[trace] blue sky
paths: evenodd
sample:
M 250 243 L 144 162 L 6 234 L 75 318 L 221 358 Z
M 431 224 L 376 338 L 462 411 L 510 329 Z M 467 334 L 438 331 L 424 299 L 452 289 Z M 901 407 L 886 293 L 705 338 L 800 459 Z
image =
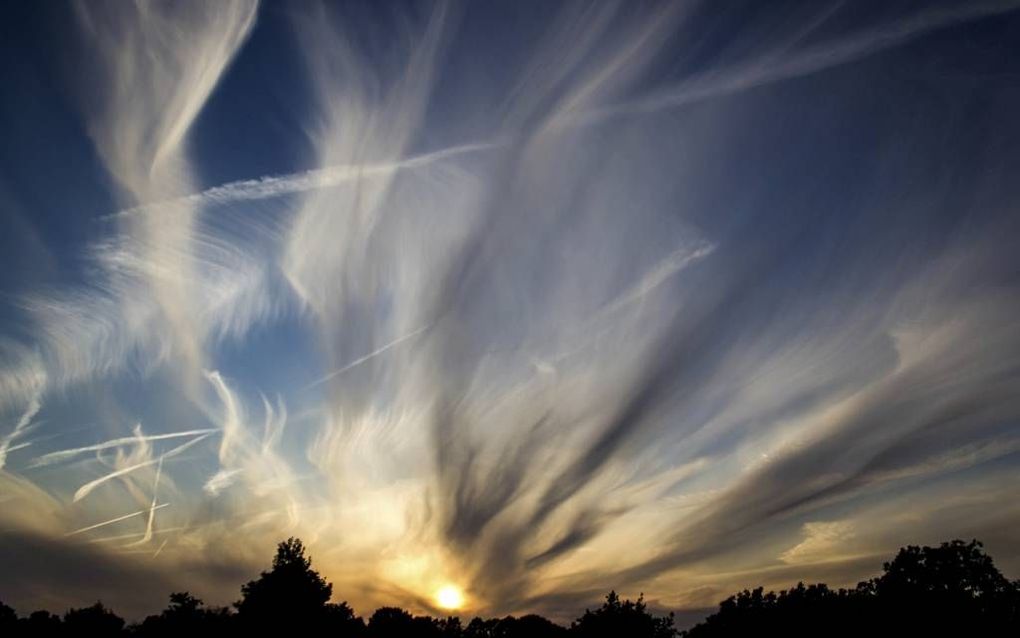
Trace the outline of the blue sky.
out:
M 157 610 L 170 590 L 187 589 L 214 603 L 228 603 L 286 536 L 300 536 L 339 597 L 364 610 L 386 603 L 435 612 L 444 586 L 464 592 L 464 613 L 540 612 L 567 618 L 611 588 L 677 611 L 705 609 L 736 588 L 814 580 L 847 585 L 873 574 L 896 546 L 958 537 L 980 537 L 1010 577 L 1020 573 L 1016 487 L 1020 474 L 1017 201 L 1020 6 L 1015 3 L 325 3 L 99 3 L 14 4 L 3 9 L 0 180 L 0 557 L 0 599 L 24 610 L 105 600 L 129 616 Z

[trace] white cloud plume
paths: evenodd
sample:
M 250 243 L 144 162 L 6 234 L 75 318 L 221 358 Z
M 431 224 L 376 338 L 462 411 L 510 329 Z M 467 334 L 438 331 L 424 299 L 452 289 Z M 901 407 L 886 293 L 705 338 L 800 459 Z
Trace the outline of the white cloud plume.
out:
M 257 3 L 240 0 L 217 3 L 137 3 L 125 5 L 78 4 L 80 20 L 97 59 L 95 106 L 89 114 L 89 129 L 105 166 L 116 181 L 127 204 L 136 205 L 178 197 L 194 191 L 185 145 L 186 135 L 199 112 L 254 25 Z M 121 278 L 107 292 L 105 307 L 94 308 L 106 322 L 92 327 L 101 331 L 103 340 L 118 341 L 126 331 L 128 343 L 118 346 L 123 351 L 134 346 L 130 339 L 142 331 L 149 342 L 153 333 L 163 332 L 167 335 L 158 347 L 161 356 L 173 355 L 185 363 L 184 380 L 194 388 L 203 360 L 201 329 L 194 318 L 200 306 L 195 304 L 193 282 L 200 265 L 195 263 L 195 210 L 184 202 L 161 214 L 129 220 L 124 229 L 136 268 L 129 282 Z M 80 303 L 64 309 L 71 314 L 80 309 Z M 116 361 L 122 351 L 100 361 Z M 106 353 L 90 353 L 89 360 Z

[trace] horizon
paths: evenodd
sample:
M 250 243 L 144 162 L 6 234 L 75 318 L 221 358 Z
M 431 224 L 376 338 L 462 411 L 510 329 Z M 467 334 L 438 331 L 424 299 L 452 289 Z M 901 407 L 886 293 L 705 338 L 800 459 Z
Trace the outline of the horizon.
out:
M 817 630 L 813 614 L 852 613 L 852 624 L 875 631 L 934 630 L 947 622 L 958 631 L 1009 631 L 1020 602 L 1020 580 L 1004 577 L 977 539 L 945 541 L 937 546 L 902 546 L 878 575 L 847 588 L 830 588 L 824 583 L 797 583 L 784 590 L 764 592 L 761 586 L 732 593 L 715 608 L 680 611 L 657 610 L 645 604 L 643 592 L 633 601 L 610 590 L 595 610 L 586 607 L 567 620 L 526 613 L 486 619 L 476 615 L 465 624 L 459 592 L 449 606 L 439 594 L 437 616 L 410 613 L 399 607 L 385 606 L 361 617 L 319 572 L 300 539 L 292 537 L 278 544 L 272 565 L 240 588 L 240 599 L 222 607 L 209 606 L 186 591 L 169 594 L 170 604 L 159 614 L 147 614 L 144 618 L 122 619 L 99 599 L 92 605 L 68 609 L 62 617 L 45 609 L 19 614 L 0 600 L 0 626 L 21 635 L 91 634 L 174 635 L 184 631 L 221 634 L 244 627 L 283 623 L 282 627 L 355 636 L 435 636 L 437 630 L 444 636 L 530 636 L 541 627 L 543 636 L 569 631 L 586 635 L 633 635 L 651 638 L 683 637 L 693 630 L 698 635 L 731 635 L 741 622 L 760 627 L 762 623 L 789 631 Z M 926 608 L 942 606 L 943 619 Z M 538 618 L 538 626 L 512 623 Z M 501 632 L 485 625 L 509 623 Z M 763 606 L 770 610 L 771 618 L 759 616 Z M 98 610 L 104 620 L 82 613 Z M 399 617 L 424 623 L 405 625 Z M 757 607 L 742 607 L 752 600 Z
M 957 538 L 981 538 L 1007 577 L 1020 577 L 1020 232 L 1020 121 L 1020 2 L 574 2 L 370 2 L 270 3 L 232 1 L 11 3 L 0 9 L 3 154 L 0 169 L 0 600 L 20 610 L 76 608 L 95 596 L 129 619 L 158 612 L 170 591 L 188 591 L 212 605 L 230 604 L 282 537 L 303 538 L 318 570 L 356 610 L 395 606 L 423 615 L 455 610 L 463 617 L 534 613 L 562 621 L 599 602 L 610 589 L 659 611 L 694 617 L 748 586 L 782 590 L 801 580 L 848 587 L 877 574 L 896 548 Z

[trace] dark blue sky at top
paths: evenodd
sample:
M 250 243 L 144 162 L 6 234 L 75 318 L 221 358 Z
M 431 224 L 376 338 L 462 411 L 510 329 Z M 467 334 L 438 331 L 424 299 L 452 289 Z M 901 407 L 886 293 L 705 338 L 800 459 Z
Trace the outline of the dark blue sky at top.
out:
M 706 225 L 731 223 L 737 210 L 769 217 L 768 224 L 802 224 L 806 233 L 798 254 L 809 260 L 812 245 L 827 255 L 835 242 L 828 236 L 853 234 L 855 220 L 840 214 L 842 205 L 857 207 L 872 185 L 893 190 L 897 183 L 930 184 L 933 196 L 922 226 L 882 206 L 860 207 L 881 218 L 887 231 L 937 243 L 943 233 L 980 222 L 980 211 L 959 212 L 976 180 L 1011 182 L 1008 168 L 1018 151 L 1018 132 L 1008 116 L 1016 109 L 1020 18 L 1015 13 L 948 27 L 846 65 L 661 113 L 648 144 L 676 144 L 666 130 L 672 118 L 698 118 L 700 112 L 736 111 L 726 137 L 740 143 L 719 143 L 717 131 L 707 131 L 700 161 L 707 179 L 718 185 L 697 221 Z M 88 83 L 75 69 L 73 15 L 58 3 L 11 3 L 5 7 L 0 74 L 5 90 L 0 118 L 3 128 L 2 168 L 6 234 L 1 288 L 8 298 L 26 284 L 52 284 L 75 274 L 82 238 L 96 235 L 97 218 L 117 209 L 79 115 L 74 82 Z M 306 138 L 309 84 L 293 42 L 297 35 L 284 3 L 263 5 L 253 34 L 220 83 L 197 121 L 191 142 L 205 186 L 310 168 L 310 147 Z M 462 30 L 449 48 L 419 144 L 422 149 L 481 138 L 486 134 L 471 122 L 500 100 L 497 88 L 527 56 L 520 43 L 536 39 L 553 10 L 544 3 L 477 4 L 463 9 Z M 664 54 L 646 85 L 654 88 L 718 64 L 739 63 L 790 16 L 818 13 L 809 2 L 704 4 L 670 44 L 677 55 Z M 910 3 L 851 3 L 838 10 L 802 43 L 838 36 L 909 8 Z M 369 3 L 342 3 L 345 15 L 398 26 L 407 7 Z M 364 34 L 385 57 L 387 28 L 378 25 Z M 907 160 L 887 158 L 890 146 Z M 471 59 L 469 74 L 459 72 L 464 59 Z M 421 14 L 421 2 L 407 6 Z M 909 136 L 909 149 L 898 143 Z

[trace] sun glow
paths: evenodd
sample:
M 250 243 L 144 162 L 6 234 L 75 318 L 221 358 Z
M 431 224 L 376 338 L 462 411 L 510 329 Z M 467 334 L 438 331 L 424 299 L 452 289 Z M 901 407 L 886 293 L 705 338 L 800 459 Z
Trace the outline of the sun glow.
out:
M 441 608 L 448 609 L 458 609 L 464 604 L 464 597 L 462 591 L 454 585 L 445 585 L 436 592 L 436 602 Z

